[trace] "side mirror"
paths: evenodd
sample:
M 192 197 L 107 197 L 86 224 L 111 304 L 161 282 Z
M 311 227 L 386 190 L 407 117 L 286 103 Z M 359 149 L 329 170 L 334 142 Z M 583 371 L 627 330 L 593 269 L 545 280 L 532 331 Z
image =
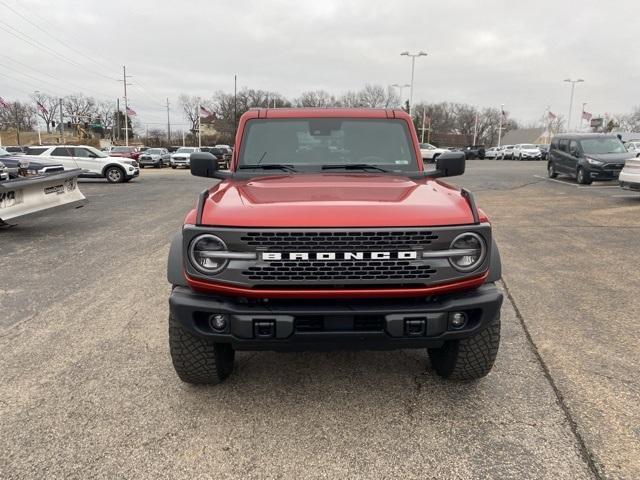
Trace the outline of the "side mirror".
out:
M 445 177 L 458 176 L 464 174 L 465 171 L 466 157 L 463 152 L 449 152 L 439 155 L 436 159 L 436 170 L 439 174 L 440 177 Z
M 210 153 L 197 152 L 190 155 L 190 170 L 192 175 L 197 176 L 210 178 L 214 178 L 218 168 L 218 163 L 216 157 Z

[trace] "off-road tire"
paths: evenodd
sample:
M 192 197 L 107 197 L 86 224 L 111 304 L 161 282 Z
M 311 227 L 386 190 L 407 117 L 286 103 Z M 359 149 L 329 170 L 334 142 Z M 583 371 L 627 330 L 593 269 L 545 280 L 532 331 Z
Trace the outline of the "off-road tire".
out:
M 577 171 L 576 178 L 577 183 L 581 185 L 589 185 L 593 182 L 592 181 L 591 179 L 587 177 L 587 175 L 585 171 L 582 167 L 579 167 Z
M 233 369 L 235 353 L 230 344 L 214 343 L 196 336 L 169 318 L 169 336 L 170 352 L 174 368 L 177 374 L 182 381 L 193 384 L 218 384 L 228 377 Z
M 555 165 L 552 163 L 554 162 L 549 162 L 547 167 L 548 175 L 549 178 L 557 178 L 558 174 L 556 170 L 555 169 Z
M 493 367 L 498 352 L 500 339 L 500 315 L 498 314 L 487 327 L 471 337 L 459 340 L 446 341 L 443 347 L 428 349 L 428 353 L 432 366 L 438 375 L 444 378 L 465 381 L 477 380 L 487 375 Z

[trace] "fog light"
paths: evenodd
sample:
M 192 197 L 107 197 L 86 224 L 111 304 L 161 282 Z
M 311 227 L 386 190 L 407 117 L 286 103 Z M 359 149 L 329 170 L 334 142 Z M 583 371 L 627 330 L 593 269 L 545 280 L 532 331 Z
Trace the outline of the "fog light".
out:
M 209 317 L 209 323 L 211 328 L 216 331 L 224 331 L 227 326 L 227 319 L 226 315 L 222 314 L 214 314 Z
M 455 312 L 450 315 L 450 324 L 453 329 L 460 329 L 464 327 L 466 325 L 467 321 L 467 317 L 465 313 L 463 312 Z

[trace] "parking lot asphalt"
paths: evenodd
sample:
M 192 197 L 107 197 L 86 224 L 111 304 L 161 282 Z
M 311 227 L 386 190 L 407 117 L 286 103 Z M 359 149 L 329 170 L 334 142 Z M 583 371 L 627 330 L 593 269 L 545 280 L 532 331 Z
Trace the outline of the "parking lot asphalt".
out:
M 0 478 L 640 478 L 639 379 L 637 271 L 633 258 L 640 221 L 640 195 L 629 195 L 607 183 L 586 188 L 545 180 L 543 162 L 469 162 L 467 174 L 455 181 L 475 191 L 479 205 L 491 216 L 503 258 L 504 284 L 509 296 L 503 308 L 503 337 L 496 367 L 488 377 L 472 385 L 442 381 L 432 372 L 423 351 L 303 353 L 240 353 L 233 376 L 218 387 L 194 387 L 181 383 L 173 372 L 167 346 L 168 285 L 164 276 L 170 238 L 208 180 L 191 177 L 187 171 L 145 170 L 131 184 L 111 185 L 98 181 L 83 181 L 80 186 L 90 202 L 83 209 L 58 213 L 0 231 Z

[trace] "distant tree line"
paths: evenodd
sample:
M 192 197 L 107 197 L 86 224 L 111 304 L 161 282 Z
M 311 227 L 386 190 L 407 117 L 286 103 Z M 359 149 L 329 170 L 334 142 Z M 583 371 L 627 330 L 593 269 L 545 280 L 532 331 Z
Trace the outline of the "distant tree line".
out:
M 123 112 L 116 112 L 115 103 L 109 102 L 98 102 L 94 98 L 80 93 L 68 95 L 60 99 L 45 93 L 37 92 L 31 95 L 31 100 L 27 102 L 15 101 L 5 101 L 9 108 L 0 106 L 0 130 L 18 129 L 24 131 L 35 129 L 38 123 L 43 126 L 47 133 L 57 130 L 59 126 L 61 104 L 64 122 L 88 128 L 94 133 L 101 135 L 109 131 L 113 131 L 116 124 L 120 125 L 121 133 L 121 138 L 124 138 L 125 121 Z M 128 126 L 131 130 L 131 120 Z

